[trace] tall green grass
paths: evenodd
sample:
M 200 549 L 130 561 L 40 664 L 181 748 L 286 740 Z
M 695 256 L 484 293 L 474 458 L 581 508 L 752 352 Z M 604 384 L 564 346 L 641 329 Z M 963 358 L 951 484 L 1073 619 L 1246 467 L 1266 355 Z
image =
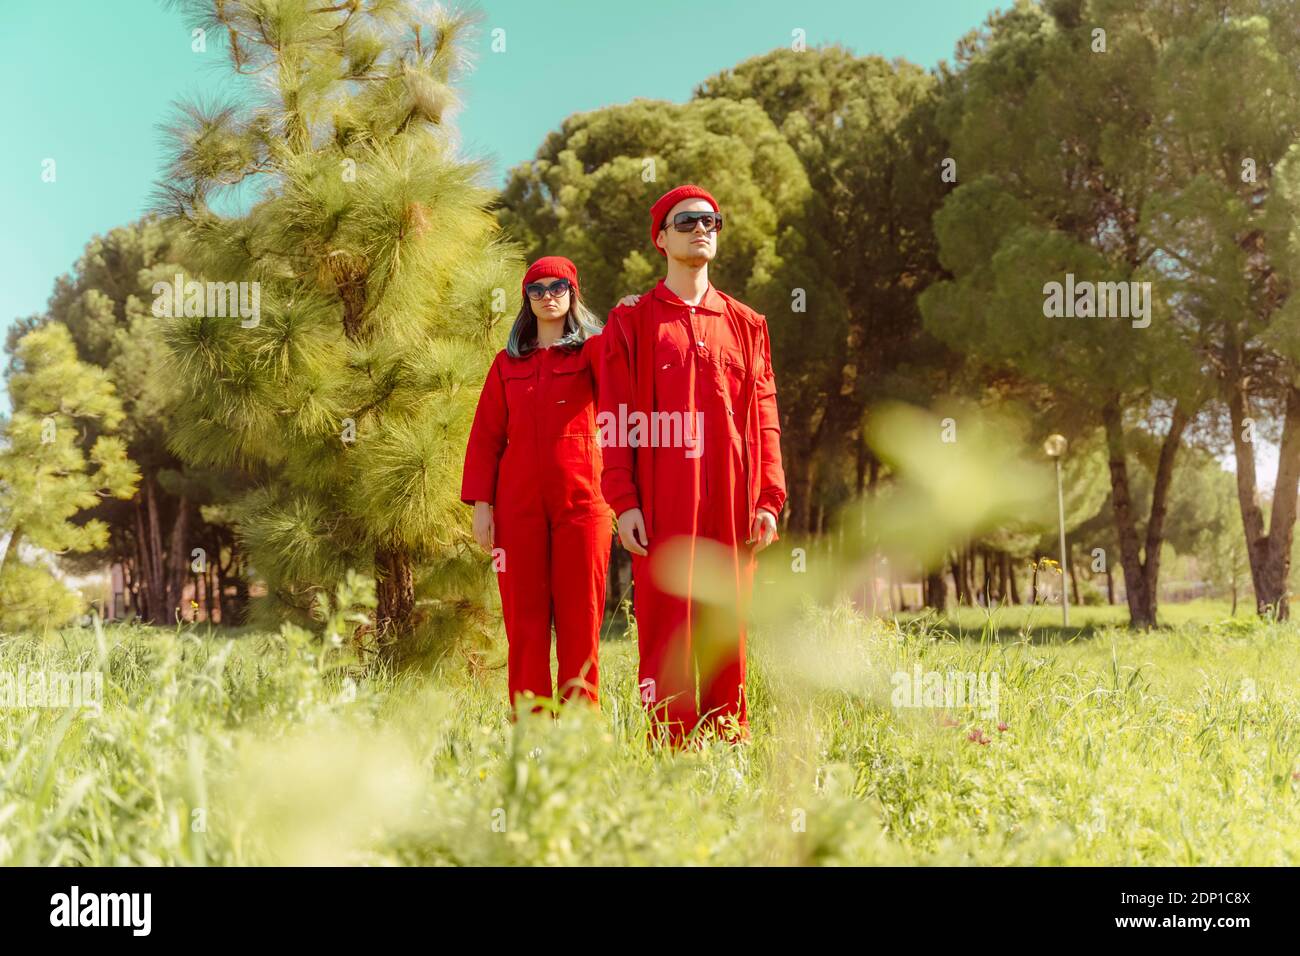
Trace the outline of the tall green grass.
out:
M 736 749 L 716 740 L 677 755 L 650 750 L 636 691 L 636 643 L 624 637 L 602 644 L 602 711 L 577 708 L 508 720 L 504 671 L 452 655 L 434 672 L 340 668 L 305 635 L 225 635 L 128 627 L 74 630 L 0 641 L 0 672 L 104 670 L 102 715 L 48 709 L 0 709 L 0 862 L 31 865 L 420 864 L 1294 864 L 1300 860 L 1299 633 L 1292 627 L 1237 620 L 1135 634 L 1102 625 L 1043 644 L 1017 622 L 963 627 L 959 638 L 933 617 L 901 623 L 866 619 L 842 609 L 809 609 L 784 633 L 760 633 L 752 639 L 750 697 L 753 743 Z M 960 708 L 898 708 L 892 702 L 894 674 L 923 671 L 998 674 L 997 720 Z

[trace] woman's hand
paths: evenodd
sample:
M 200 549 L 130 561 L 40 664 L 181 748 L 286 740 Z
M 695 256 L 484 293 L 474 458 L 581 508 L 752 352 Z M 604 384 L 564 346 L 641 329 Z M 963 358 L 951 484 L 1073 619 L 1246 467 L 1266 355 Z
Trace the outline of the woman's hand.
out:
M 622 297 L 617 304 L 624 307 L 629 307 L 635 305 L 641 296 L 637 294 L 632 294 Z
M 485 551 L 491 552 L 494 545 L 495 531 L 493 511 L 492 505 L 484 501 L 475 501 L 472 525 L 475 539 Z

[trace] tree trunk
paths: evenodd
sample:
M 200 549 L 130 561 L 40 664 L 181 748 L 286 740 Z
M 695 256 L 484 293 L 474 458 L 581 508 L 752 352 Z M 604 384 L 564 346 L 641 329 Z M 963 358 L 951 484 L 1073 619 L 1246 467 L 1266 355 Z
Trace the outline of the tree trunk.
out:
M 862 429 L 858 428 L 853 432 L 852 439 L 854 444 L 856 461 L 855 480 L 856 496 L 861 498 L 866 488 L 869 450 L 863 438 Z
M 1021 604 L 1021 599 L 1018 587 L 1015 567 L 1009 554 L 1005 556 L 1006 561 L 1008 585 L 1011 602 L 1016 605 Z
M 172 524 L 168 555 L 166 613 L 173 623 L 178 615 L 183 621 L 191 609 L 184 602 L 184 588 L 187 579 L 191 574 L 186 541 L 190 511 L 187 498 L 181 495 L 178 504 L 175 518 Z
M 1187 423 L 1187 417 L 1180 402 L 1175 405 L 1169 430 L 1162 443 L 1153 481 L 1152 501 L 1145 539 L 1145 557 L 1139 540 L 1128 476 L 1121 410 L 1113 400 L 1104 407 L 1102 414 L 1106 434 L 1112 490 L 1112 499 L 1125 579 L 1126 594 L 1132 628 L 1149 628 L 1155 626 L 1158 607 L 1157 594 L 1163 527 L 1175 456 Z
M 946 585 L 943 578 L 942 565 L 927 572 L 926 576 L 925 597 L 926 606 L 941 612 L 946 611 Z
M 403 550 L 380 548 L 376 553 L 375 562 L 377 582 L 377 630 L 380 635 L 390 639 L 401 638 L 411 631 L 415 600 L 413 565 L 409 555 Z
M 147 503 L 151 495 L 147 478 L 144 487 L 143 499 L 137 499 L 135 508 L 136 526 L 137 573 L 136 579 L 139 615 L 142 621 L 153 623 L 161 623 L 161 607 L 163 597 L 161 591 L 156 589 L 158 585 L 158 573 L 154 565 L 158 556 L 153 550 L 151 537 L 146 524 Z
M 210 561 L 204 572 L 205 616 L 207 621 L 211 623 L 216 621 L 216 594 L 215 596 L 217 572 L 215 567 Z
M 967 604 L 973 606 L 977 603 L 976 599 L 972 566 L 974 558 L 972 549 L 969 544 L 964 544 L 959 552 L 961 560 L 960 564 Z
M 123 601 L 122 616 L 126 617 L 134 610 L 138 616 L 138 611 L 134 606 L 133 594 L 134 588 L 134 561 L 124 557 L 121 562 L 123 581 Z
M 151 563 L 152 576 L 151 587 L 155 595 L 155 614 L 157 623 L 165 623 L 168 614 L 164 556 L 155 477 L 151 473 L 146 483 L 146 502 Z
M 145 548 L 149 564 L 148 587 L 149 591 L 150 621 L 155 624 L 174 623 L 172 608 L 169 601 L 158 500 L 158 493 L 155 474 L 150 473 L 145 482 L 145 514 L 147 521 Z
M 1238 384 L 1230 394 L 1228 403 L 1237 469 L 1237 491 L 1258 615 L 1275 613 L 1278 619 L 1289 618 L 1289 579 L 1291 548 L 1296 517 L 1296 503 L 1300 472 L 1300 393 L 1293 385 L 1286 389 L 1286 407 L 1271 514 L 1267 533 L 1264 527 L 1263 514 L 1257 495 L 1257 478 L 1252 443 L 1247 441 L 1243 433 L 1248 410 L 1244 392 Z
M 1081 602 L 1079 592 L 1076 562 L 1069 548 L 1067 548 L 1067 556 L 1074 604 L 1077 607 L 1081 606 Z
M 233 557 L 231 562 L 234 566 L 234 583 L 235 595 L 231 623 L 242 623 L 250 602 L 249 588 L 246 573 L 247 567 L 241 555 L 237 563 Z
M 804 451 L 801 466 L 796 469 L 790 496 L 792 500 L 791 523 L 794 533 L 799 536 L 808 536 L 814 531 L 814 490 L 816 475 L 816 464 L 814 452 L 815 438 L 810 438 Z
M 208 593 L 208 618 L 211 622 L 214 618 L 220 623 L 224 624 L 225 620 L 223 604 L 224 592 L 224 578 L 222 573 L 220 536 L 215 527 L 210 527 L 210 554 L 209 565 L 210 575 Z

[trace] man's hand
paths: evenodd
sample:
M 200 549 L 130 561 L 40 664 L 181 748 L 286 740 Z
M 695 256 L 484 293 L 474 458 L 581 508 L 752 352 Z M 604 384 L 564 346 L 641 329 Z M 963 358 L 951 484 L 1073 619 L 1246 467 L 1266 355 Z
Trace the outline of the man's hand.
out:
M 492 505 L 484 501 L 475 501 L 474 508 L 472 526 L 475 539 L 484 550 L 490 552 L 494 546 L 495 531 L 493 510 Z
M 634 306 L 641 296 L 637 294 L 632 294 L 622 297 L 617 304 L 620 306 L 627 307 Z
M 640 508 L 630 508 L 618 517 L 618 532 L 620 541 L 623 547 L 632 554 L 643 556 L 647 556 L 648 539 L 643 514 Z
M 776 515 L 764 508 L 757 508 L 747 543 L 755 544 L 753 550 L 756 555 L 770 545 L 774 539 L 777 531 Z

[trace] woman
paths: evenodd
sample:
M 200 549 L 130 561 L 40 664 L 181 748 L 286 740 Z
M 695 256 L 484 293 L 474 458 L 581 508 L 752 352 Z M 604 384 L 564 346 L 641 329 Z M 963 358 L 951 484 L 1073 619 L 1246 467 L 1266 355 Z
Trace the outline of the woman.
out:
M 512 709 L 521 692 L 551 698 L 550 631 L 554 620 L 560 689 L 564 698 L 582 697 L 598 706 L 598 638 L 604 610 L 606 578 L 612 531 L 611 512 L 600 492 L 601 456 L 594 413 L 600 326 L 581 301 L 576 266 L 565 257 L 551 256 L 534 261 L 523 278 L 523 303 L 504 349 L 497 355 L 484 383 L 468 444 L 461 493 L 462 500 L 474 505 L 473 530 L 480 545 L 491 552 L 501 594 L 508 645 L 508 683 Z

